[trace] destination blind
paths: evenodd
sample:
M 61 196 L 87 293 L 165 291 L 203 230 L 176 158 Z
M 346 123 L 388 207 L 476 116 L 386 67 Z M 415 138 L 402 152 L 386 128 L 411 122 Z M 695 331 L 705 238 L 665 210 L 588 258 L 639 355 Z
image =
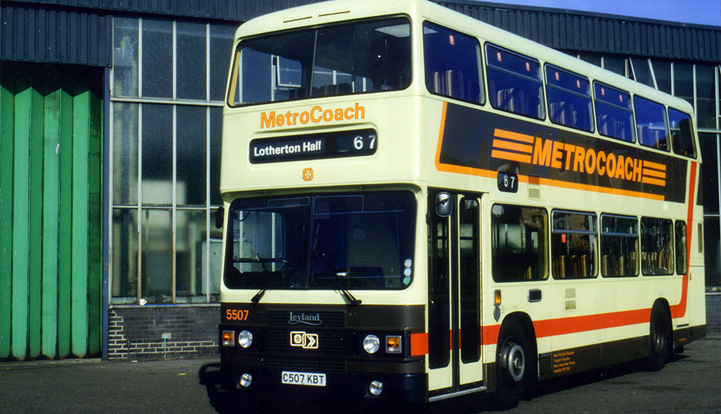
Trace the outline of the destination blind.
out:
M 369 129 L 307 135 L 257 139 L 251 141 L 249 151 L 250 162 L 254 164 L 261 163 L 279 162 L 303 160 L 371 155 L 375 153 L 377 148 L 377 136 L 375 130 Z

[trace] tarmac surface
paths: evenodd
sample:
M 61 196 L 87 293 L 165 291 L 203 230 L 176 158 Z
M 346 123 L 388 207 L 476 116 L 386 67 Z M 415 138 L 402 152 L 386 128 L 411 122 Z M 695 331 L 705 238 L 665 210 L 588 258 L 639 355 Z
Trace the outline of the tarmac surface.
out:
M 229 402 L 218 388 L 219 376 L 219 357 L 193 359 L 135 362 L 126 361 L 76 360 L 21 362 L 0 362 L 0 413 L 197 413 L 238 412 L 273 412 L 296 413 L 297 409 L 279 410 L 270 407 L 251 411 L 240 401 Z M 627 364 L 572 376 L 543 384 L 539 395 L 528 401 L 522 401 L 517 408 L 507 411 L 512 414 L 535 413 L 721 413 L 721 335 L 715 334 L 687 346 L 684 354 L 678 355 L 660 372 L 649 372 L 639 369 L 637 364 Z M 430 412 L 477 413 L 489 410 L 484 398 L 471 402 L 455 401 L 433 406 Z M 377 407 L 369 412 L 408 412 L 408 406 L 379 411 Z M 328 411 L 321 406 L 314 405 L 303 411 L 320 414 Z M 369 411 L 355 407 L 343 407 L 345 414 Z M 271 396 L 276 400 L 283 401 L 283 396 Z

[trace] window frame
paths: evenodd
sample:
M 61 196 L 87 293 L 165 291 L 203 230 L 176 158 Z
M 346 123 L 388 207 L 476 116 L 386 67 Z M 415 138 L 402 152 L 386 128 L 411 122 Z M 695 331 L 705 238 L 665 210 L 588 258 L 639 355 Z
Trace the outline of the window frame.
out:
M 636 134 L 634 120 L 634 113 L 631 101 L 631 93 L 598 81 L 593 81 L 593 88 L 596 129 L 600 135 L 611 138 L 630 143 L 636 143 Z M 617 114 L 621 114 L 623 110 L 628 120 L 628 127 L 623 129 L 628 131 L 630 135 L 630 139 L 626 139 L 619 134 L 604 133 L 601 125 L 609 121 L 600 122 L 599 116 L 611 116 L 615 119 Z M 617 104 L 606 98 L 599 98 L 599 87 L 601 96 L 605 96 L 605 88 L 615 93 L 615 96 L 625 96 L 628 103 L 625 108 L 623 105 Z M 615 109 L 616 113 L 604 111 L 600 111 L 598 108 Z
M 598 250 L 598 216 L 594 213 L 558 209 L 551 212 L 551 229 L 550 233 L 551 239 L 550 245 L 552 273 L 554 279 L 588 279 L 597 278 L 598 272 L 596 262 L 596 258 Z M 588 270 L 588 266 L 581 267 L 584 263 L 583 256 L 578 260 L 573 259 L 573 256 L 566 256 L 562 254 L 557 254 L 556 249 L 558 245 L 555 235 L 561 235 L 559 242 L 569 248 L 571 244 L 572 236 L 589 236 L 588 254 L 590 260 L 586 259 L 586 264 L 590 266 L 590 274 L 583 275 L 583 270 Z M 568 216 L 568 220 L 563 220 L 573 226 L 573 216 L 584 216 L 592 219 L 593 230 L 580 230 L 572 228 L 566 229 L 556 228 L 556 216 L 563 214 Z M 589 223 L 585 219 L 583 223 Z M 572 273 L 580 273 L 575 275 Z
M 425 81 L 425 85 L 428 92 L 434 95 L 455 99 L 477 105 L 484 105 L 487 99 L 485 87 L 484 65 L 483 58 L 483 49 L 480 41 L 476 36 L 469 35 L 428 20 L 423 22 L 423 45 Z M 476 70 L 478 85 L 478 100 L 467 99 L 465 93 L 461 96 L 457 96 L 452 92 L 457 88 L 448 87 L 448 83 L 451 81 L 447 73 L 454 69 L 446 69 L 445 74 L 436 76 L 441 71 L 433 71 L 430 69 L 429 60 L 433 57 L 429 51 L 428 35 L 427 30 L 440 30 L 445 30 L 451 36 L 461 36 L 471 41 L 475 42 L 476 50 Z M 472 95 L 474 91 L 470 91 L 469 84 L 476 81 L 476 79 L 467 83 L 463 80 L 462 92 L 469 90 L 468 95 Z M 451 93 L 447 93 L 448 89 L 452 89 Z M 455 37 L 450 41 L 455 43 Z M 461 72 L 462 78 L 466 76 Z
M 539 60 L 491 43 L 485 43 L 486 71 L 486 80 L 488 84 L 488 100 L 493 108 L 502 111 L 515 114 L 529 118 L 542 121 L 546 119 L 546 100 L 544 90 L 544 82 L 541 68 L 543 68 Z M 495 84 L 496 80 L 502 81 L 502 78 L 495 78 L 500 75 L 512 76 L 516 81 L 520 79 L 530 85 L 530 81 L 538 87 L 538 93 L 534 96 L 539 99 L 537 105 L 539 113 L 535 116 L 529 111 L 517 110 L 508 107 L 508 103 L 517 102 L 510 97 L 512 96 L 505 97 L 503 102 L 498 98 L 498 94 L 508 90 L 509 95 L 524 91 L 530 91 L 530 88 L 516 87 L 510 88 L 495 88 Z M 500 66 L 493 63 L 493 59 L 490 59 L 491 48 L 496 55 L 496 61 L 503 60 L 501 53 L 511 57 L 513 59 L 520 59 L 525 60 L 526 71 L 531 72 L 531 68 L 530 64 L 534 64 L 536 76 L 529 76 L 509 68 L 508 66 Z M 530 100 L 522 99 L 518 101 L 525 105 L 532 104 Z M 529 94 L 532 100 L 533 95 Z M 490 87 L 494 84 L 494 88 Z

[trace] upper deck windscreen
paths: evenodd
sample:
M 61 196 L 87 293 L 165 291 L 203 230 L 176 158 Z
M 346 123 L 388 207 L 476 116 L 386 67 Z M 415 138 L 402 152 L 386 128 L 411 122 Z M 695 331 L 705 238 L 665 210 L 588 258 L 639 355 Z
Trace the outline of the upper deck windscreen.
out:
M 404 89 L 411 83 L 411 55 L 410 22 L 406 17 L 377 20 L 349 22 L 342 24 L 251 38 L 241 41 L 235 53 L 228 100 L 230 106 L 265 103 L 324 96 L 331 96 Z

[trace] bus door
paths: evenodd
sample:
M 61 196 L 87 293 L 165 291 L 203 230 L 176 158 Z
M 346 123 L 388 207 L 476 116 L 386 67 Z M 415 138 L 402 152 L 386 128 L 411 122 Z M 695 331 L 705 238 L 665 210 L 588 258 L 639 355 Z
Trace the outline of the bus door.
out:
M 430 399 L 435 400 L 480 389 L 483 378 L 481 355 L 481 333 L 480 230 L 481 204 L 480 195 L 455 193 L 443 191 L 434 191 L 429 194 L 429 307 L 428 311 L 429 325 L 429 383 Z

